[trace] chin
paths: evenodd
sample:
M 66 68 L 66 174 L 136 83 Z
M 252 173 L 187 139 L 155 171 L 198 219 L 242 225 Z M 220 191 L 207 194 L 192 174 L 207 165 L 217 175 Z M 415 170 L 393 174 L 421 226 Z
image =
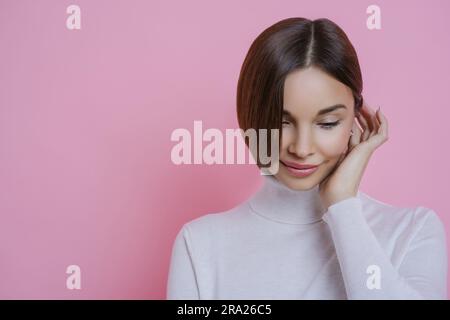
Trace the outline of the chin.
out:
M 318 183 L 316 179 L 297 178 L 289 175 L 289 173 L 279 172 L 275 177 L 282 183 L 286 185 L 288 187 L 293 190 L 299 190 L 306 191 L 311 189 L 315 187 Z

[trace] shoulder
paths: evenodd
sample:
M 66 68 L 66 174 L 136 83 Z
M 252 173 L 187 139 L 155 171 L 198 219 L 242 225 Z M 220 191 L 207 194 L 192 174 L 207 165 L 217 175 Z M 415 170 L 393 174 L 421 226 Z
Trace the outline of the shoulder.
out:
M 239 205 L 231 209 L 225 211 L 208 213 L 188 221 L 183 224 L 176 237 L 176 247 L 189 251 L 192 259 L 199 261 L 214 261 L 225 252 L 229 252 L 229 248 L 234 246 L 240 242 L 240 238 L 244 235 L 251 226 L 249 219 L 250 216 L 247 202 L 244 202 Z
M 230 233 L 235 229 L 241 226 L 244 221 L 249 217 L 248 213 L 249 213 L 248 201 L 246 201 L 228 210 L 217 212 L 208 213 L 188 221 L 181 227 L 180 233 L 184 233 L 186 237 L 194 238 L 199 241 L 208 239 L 208 241 L 215 238 L 226 236 L 226 233 Z

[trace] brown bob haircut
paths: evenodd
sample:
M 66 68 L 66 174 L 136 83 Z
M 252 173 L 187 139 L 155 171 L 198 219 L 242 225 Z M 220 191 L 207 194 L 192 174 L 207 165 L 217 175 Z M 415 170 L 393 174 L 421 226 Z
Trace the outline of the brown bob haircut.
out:
M 254 41 L 251 45 L 243 63 L 240 73 L 237 88 L 237 115 L 240 128 L 244 131 L 248 129 L 267 129 L 267 138 L 266 145 L 269 153 L 271 149 L 270 136 L 270 129 L 279 129 L 279 145 L 281 145 L 283 100 L 285 79 L 289 73 L 299 69 L 314 66 L 349 87 L 353 92 L 355 114 L 358 113 L 363 104 L 362 90 L 363 82 L 359 63 L 355 49 L 344 32 L 337 24 L 326 18 L 314 20 L 298 17 L 283 19 L 264 30 Z M 258 167 L 264 167 L 257 154 L 255 158 Z M 244 138 L 247 148 L 249 145 L 248 139 Z M 259 137 L 257 133 L 257 144 L 259 147 Z

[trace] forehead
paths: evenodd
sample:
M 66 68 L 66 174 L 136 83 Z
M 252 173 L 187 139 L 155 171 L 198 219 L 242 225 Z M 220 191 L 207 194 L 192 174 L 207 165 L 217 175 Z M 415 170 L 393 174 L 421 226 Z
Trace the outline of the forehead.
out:
M 306 69 L 297 70 L 289 74 L 285 79 L 283 99 L 284 105 L 284 109 L 289 111 L 292 115 L 300 117 L 314 117 L 322 109 L 337 104 L 344 104 L 349 108 L 353 106 L 353 97 L 351 89 L 345 85 L 314 66 Z M 336 109 L 341 112 L 344 112 L 344 109 Z

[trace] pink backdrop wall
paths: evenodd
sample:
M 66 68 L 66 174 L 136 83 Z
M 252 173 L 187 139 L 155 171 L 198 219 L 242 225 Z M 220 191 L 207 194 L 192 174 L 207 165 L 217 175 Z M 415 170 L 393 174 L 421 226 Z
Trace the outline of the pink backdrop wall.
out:
M 450 126 L 449 90 L 450 74 L 449 1 L 375 1 L 381 9 L 382 30 L 368 30 L 366 9 L 373 1 L 210 1 L 62 0 L 46 1 L 0 0 L 0 298 L 121 299 L 164 299 L 172 243 L 180 225 L 203 214 L 225 210 L 243 201 L 253 193 L 262 180 L 254 165 L 173 165 L 170 158 L 172 130 L 185 127 L 193 133 L 193 120 L 203 120 L 203 128 L 238 128 L 235 111 L 235 93 L 240 67 L 250 44 L 263 29 L 284 18 L 301 16 L 313 19 L 327 16 L 346 31 L 358 52 L 364 79 L 364 96 L 371 106 L 380 105 L 390 122 L 390 140 L 375 153 L 368 166 L 360 189 L 378 199 L 399 206 L 427 206 L 437 211 L 449 230 Z M 66 289 L 66 267 L 72 264 L 81 266 L 82 290 Z M 81 9 L 81 30 L 66 29 L 66 7 L 76 3 Z

